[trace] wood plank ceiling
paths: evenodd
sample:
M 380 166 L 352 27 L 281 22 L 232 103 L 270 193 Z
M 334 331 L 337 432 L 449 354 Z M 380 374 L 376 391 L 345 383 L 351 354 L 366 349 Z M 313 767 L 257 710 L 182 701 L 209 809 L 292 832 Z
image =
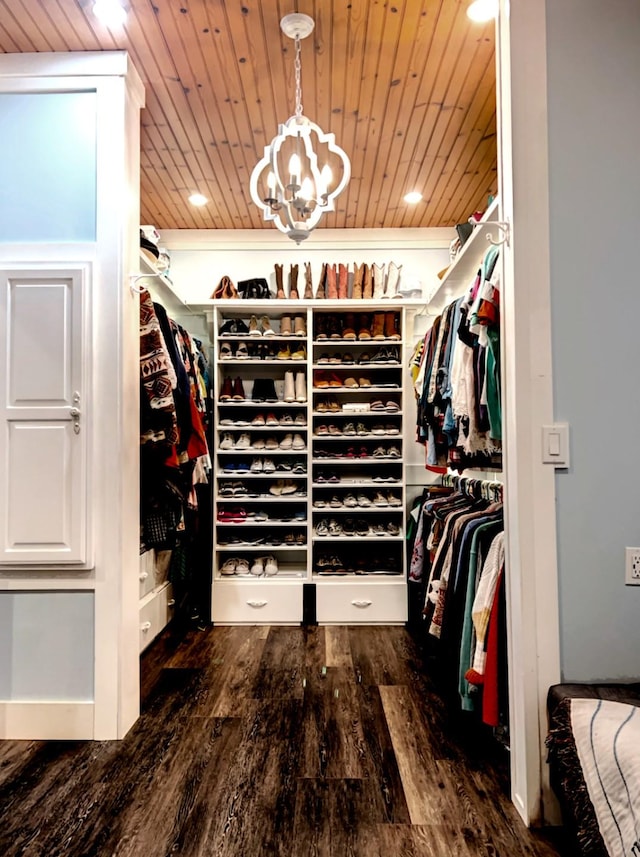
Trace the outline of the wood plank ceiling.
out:
M 322 219 L 325 226 L 343 228 L 452 226 L 486 205 L 487 195 L 496 192 L 496 120 L 493 24 L 475 25 L 465 15 L 467 0 L 211 0 L 125 0 L 128 16 L 124 28 L 109 30 L 92 15 L 93 0 L 0 0 L 0 48 L 1 52 L 128 50 L 145 84 L 147 104 L 142 113 L 141 192 L 142 222 L 161 228 L 268 228 L 248 193 L 249 176 L 264 147 L 294 110 L 294 44 L 278 29 L 281 16 L 296 10 L 314 17 L 315 33 L 302 43 L 302 85 L 304 113 L 326 131 L 333 131 L 352 161 L 352 180 L 337 201 L 338 210 Z M 401 199 L 408 190 L 420 190 L 424 201 L 411 207 Z M 193 190 L 204 194 L 210 202 L 199 209 L 186 201 Z

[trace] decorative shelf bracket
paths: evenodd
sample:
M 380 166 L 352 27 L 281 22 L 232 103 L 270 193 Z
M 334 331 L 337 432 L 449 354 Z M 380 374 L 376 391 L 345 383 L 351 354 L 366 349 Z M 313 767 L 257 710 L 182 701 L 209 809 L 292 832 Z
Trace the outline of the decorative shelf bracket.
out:
M 158 278 L 158 274 L 129 274 L 129 286 L 132 293 L 141 294 L 144 287 L 136 285 L 140 279 Z
M 502 238 L 499 240 L 494 240 L 490 232 L 486 234 L 486 238 L 493 246 L 499 246 L 506 243 L 507 246 L 510 246 L 510 221 L 493 221 L 489 220 L 485 221 L 476 221 L 472 216 L 468 221 L 474 225 L 482 227 L 492 225 L 490 226 L 495 226 L 502 232 Z

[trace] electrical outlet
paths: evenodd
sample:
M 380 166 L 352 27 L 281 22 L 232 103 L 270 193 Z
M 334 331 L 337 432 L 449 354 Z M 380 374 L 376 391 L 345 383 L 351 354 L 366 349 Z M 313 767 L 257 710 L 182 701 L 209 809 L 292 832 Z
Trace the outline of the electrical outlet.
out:
M 636 547 L 625 547 L 625 585 L 640 585 L 640 548 Z

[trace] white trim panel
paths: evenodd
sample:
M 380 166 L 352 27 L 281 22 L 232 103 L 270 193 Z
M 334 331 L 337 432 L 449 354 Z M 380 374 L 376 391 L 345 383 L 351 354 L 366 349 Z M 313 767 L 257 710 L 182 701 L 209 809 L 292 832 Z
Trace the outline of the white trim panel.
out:
M 94 736 L 94 702 L 37 702 L 5 701 L 0 703 L 0 740 L 91 740 Z

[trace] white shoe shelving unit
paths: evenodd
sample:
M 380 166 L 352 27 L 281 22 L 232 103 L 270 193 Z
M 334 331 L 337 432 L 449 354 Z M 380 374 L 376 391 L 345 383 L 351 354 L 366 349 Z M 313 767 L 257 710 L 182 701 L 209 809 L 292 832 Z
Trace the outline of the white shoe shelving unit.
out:
M 404 408 L 403 334 L 406 314 L 401 302 L 321 301 L 226 301 L 216 301 L 212 319 L 213 334 L 215 418 L 214 435 L 214 552 L 212 618 L 216 623 L 300 623 L 303 619 L 303 598 L 320 623 L 401 623 L 407 618 L 405 551 L 406 513 L 402 420 Z M 362 338 L 362 331 L 378 326 L 378 338 Z M 271 574 L 262 573 L 265 557 L 273 557 Z M 286 334 L 287 318 L 291 320 L 291 335 Z

